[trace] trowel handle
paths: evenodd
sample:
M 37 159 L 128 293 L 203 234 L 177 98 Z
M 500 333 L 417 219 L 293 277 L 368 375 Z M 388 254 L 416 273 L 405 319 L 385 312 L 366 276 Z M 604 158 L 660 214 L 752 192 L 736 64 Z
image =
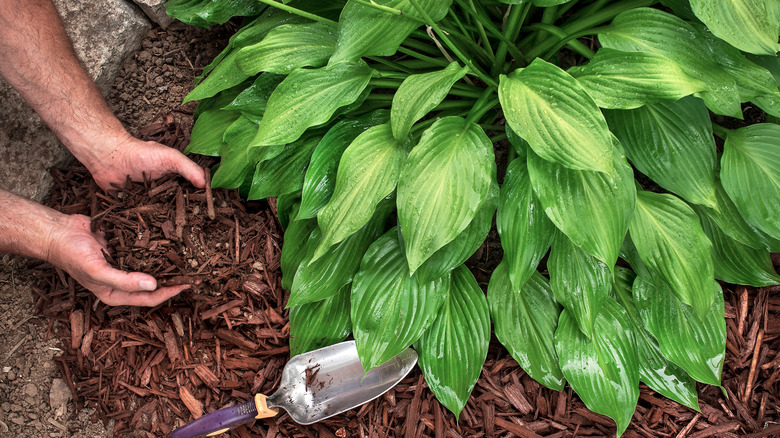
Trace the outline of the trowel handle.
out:
M 239 405 L 220 409 L 205 415 L 190 423 L 171 432 L 168 438 L 198 438 L 215 436 L 237 427 L 241 425 L 253 422 L 255 419 L 273 417 L 278 413 L 278 409 L 271 409 L 267 407 L 265 395 L 257 394 L 254 399 Z

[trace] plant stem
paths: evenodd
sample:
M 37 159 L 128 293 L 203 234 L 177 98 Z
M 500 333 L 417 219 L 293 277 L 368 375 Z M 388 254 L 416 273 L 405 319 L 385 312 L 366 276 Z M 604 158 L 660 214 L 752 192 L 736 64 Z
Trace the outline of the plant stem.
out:
M 401 80 L 385 79 L 370 79 L 370 85 L 380 88 L 391 88 L 396 89 L 400 86 L 402 82 Z
M 523 21 L 524 21 L 531 6 L 531 2 L 527 4 L 519 7 L 512 7 L 507 20 L 507 25 L 503 33 L 504 36 L 513 35 L 517 29 L 521 26 Z M 491 70 L 491 75 L 495 76 L 499 73 L 501 68 L 506 61 L 507 47 L 507 43 L 502 39 L 498 47 Z
M 541 23 L 537 23 L 527 26 L 527 28 L 547 32 L 561 39 L 559 45 L 566 44 L 574 51 L 591 60 L 596 53 L 575 38 L 579 35 L 569 35 L 563 32 L 563 30 L 554 25 Z M 552 53 L 549 56 L 557 50 L 551 50 Z
M 494 88 L 498 88 L 498 83 L 489 76 L 478 69 L 473 63 L 470 58 L 465 57 L 461 51 L 451 42 L 447 36 L 422 8 L 418 4 L 416 0 L 408 0 L 418 12 L 429 24 L 428 24 L 436 33 L 448 47 L 466 66 L 486 84 Z
M 552 25 L 556 20 L 558 7 L 557 6 L 551 6 L 544 9 L 543 15 L 541 21 L 542 24 Z M 537 36 L 536 42 L 539 43 L 544 40 L 543 32 L 539 32 Z
M 335 27 L 339 24 L 335 21 L 321 17 L 317 15 L 292 7 L 280 2 L 272 0 L 258 0 L 260 2 L 276 8 L 290 13 L 296 15 L 318 22 L 330 25 Z
M 565 24 L 559 28 L 567 35 L 572 35 L 579 34 L 585 30 L 592 28 L 609 21 L 622 12 L 636 8 L 649 6 L 657 2 L 657 0 L 624 0 L 608 6 L 607 6 L 593 14 L 585 16 L 572 22 Z M 527 57 L 532 60 L 544 53 L 548 53 L 552 49 L 560 42 L 555 39 L 548 39 L 537 45 L 527 52 Z M 521 44 L 529 44 L 534 40 L 532 35 L 522 41 Z
M 491 140 L 491 143 L 495 143 L 502 140 L 506 139 L 507 137 L 506 133 L 501 133 L 488 138 Z
M 494 93 L 494 89 L 488 88 L 483 91 L 483 92 L 472 108 L 467 117 L 466 122 L 466 126 L 477 121 L 488 111 L 494 107 L 497 102 L 494 102 L 490 99 Z
M 501 42 L 505 43 L 507 49 L 513 58 L 517 59 L 526 60 L 525 56 L 519 51 L 512 40 L 511 40 L 500 31 L 490 19 L 482 15 L 475 9 L 470 9 L 470 5 L 464 4 L 464 0 L 456 0 L 463 10 L 467 12 L 490 33 L 493 37 L 497 38 Z M 492 59 L 496 59 L 494 55 Z
M 476 20 L 476 23 L 478 31 L 482 40 L 483 45 L 489 53 L 491 58 L 495 60 L 495 54 L 491 46 L 484 27 L 479 20 Z M 476 11 L 476 7 L 474 5 L 474 0 L 469 0 L 470 5 L 473 10 Z
M 420 60 L 425 61 L 431 64 L 445 67 L 450 64 L 445 60 L 430 57 L 426 55 L 421 54 L 410 49 L 403 47 L 399 47 L 398 52 L 405 54 Z
M 716 123 L 712 122 L 712 127 L 714 135 L 724 140 L 726 139 L 731 130 L 728 129 Z

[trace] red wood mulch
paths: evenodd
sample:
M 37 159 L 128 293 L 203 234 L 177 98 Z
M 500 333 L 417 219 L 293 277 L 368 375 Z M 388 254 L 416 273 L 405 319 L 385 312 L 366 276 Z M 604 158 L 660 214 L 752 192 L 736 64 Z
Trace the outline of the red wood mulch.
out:
M 241 202 L 235 191 L 195 189 L 175 177 L 129 186 L 121 192 L 107 195 L 97 189 L 83 168 L 77 165 L 53 173 L 57 182 L 47 203 L 60 211 L 92 215 L 96 227 L 104 231 L 113 251 L 110 258 L 120 268 L 150 272 L 164 283 L 198 282 L 191 290 L 155 309 L 106 307 L 62 272 L 44 263 L 34 266 L 41 280 L 37 288 L 40 313 L 49 318 L 50 335 L 60 339 L 67 354 L 56 359 L 80 409 L 86 405 L 98 407 L 94 419 L 113 426 L 114 436 L 163 437 L 174 428 L 215 409 L 245 401 L 258 391 L 268 394 L 276 389 L 282 368 L 289 356 L 286 293 L 280 286 L 279 260 L 283 234 L 270 204 Z M 299 437 L 531 437 L 614 436 L 615 428 L 611 419 L 589 412 L 569 388 L 561 392 L 549 391 L 530 379 L 494 338 L 483 372 L 458 424 L 430 393 L 418 369 L 378 400 L 310 427 L 297 425 L 286 415 L 232 431 L 232 436 Z M 726 288 L 727 354 L 723 377 L 727 397 L 716 387 L 700 386 L 701 412 L 692 411 L 644 388 L 627 437 L 780 437 L 780 386 L 780 288 Z M 141 129 L 141 136 L 181 148 L 188 142 L 187 134 L 170 121 Z M 475 266 L 478 279 L 487 281 L 488 270 Z M 214 163 L 203 157 L 202 164 Z

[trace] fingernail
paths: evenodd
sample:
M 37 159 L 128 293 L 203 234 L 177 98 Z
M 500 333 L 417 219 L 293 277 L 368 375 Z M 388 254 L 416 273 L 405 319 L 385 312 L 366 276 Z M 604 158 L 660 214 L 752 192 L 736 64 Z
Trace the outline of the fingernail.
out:
M 139 284 L 140 290 L 148 291 L 152 291 L 156 289 L 156 282 L 152 280 L 142 280 Z

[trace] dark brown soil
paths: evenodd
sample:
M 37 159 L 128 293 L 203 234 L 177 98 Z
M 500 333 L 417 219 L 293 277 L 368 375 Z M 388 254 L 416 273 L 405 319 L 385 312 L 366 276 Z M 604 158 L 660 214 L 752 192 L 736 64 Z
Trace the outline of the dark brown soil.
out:
M 273 201 L 247 204 L 232 191 L 195 189 L 176 177 L 127 186 L 124 191 L 108 194 L 98 191 L 83 168 L 76 165 L 54 173 L 57 181 L 47 204 L 62 211 L 92 215 L 95 225 L 106 232 L 113 250 L 111 257 L 116 266 L 146 271 L 169 283 L 191 282 L 192 290 L 154 309 L 106 307 L 64 274 L 45 263 L 30 266 L 39 279 L 37 305 L 52 338 L 58 339 L 66 353 L 55 360 L 79 408 L 96 407 L 94 419 L 112 427 L 115 436 L 163 437 L 174 428 L 216 409 L 245 401 L 258 391 L 268 394 L 277 387 L 282 366 L 289 359 L 287 311 L 283 308 L 289 294 L 280 287 L 279 258 L 283 231 L 275 218 Z M 230 436 L 301 437 L 530 437 L 615 436 L 614 422 L 589 411 L 569 388 L 559 393 L 544 388 L 528 377 L 494 338 L 483 371 L 458 424 L 430 393 L 418 369 L 378 400 L 312 426 L 299 426 L 286 415 L 232 431 Z M 779 287 L 758 289 L 726 286 L 727 357 L 722 378 L 727 397 L 716 387 L 700 386 L 701 412 L 693 411 L 644 388 L 627 437 L 767 437 L 780 435 L 780 387 L 780 291 Z M 140 52 L 118 80 L 110 103 L 137 135 L 180 148 L 186 145 L 192 108 L 178 105 L 187 89 L 183 86 L 225 41 L 226 32 L 197 30 L 178 25 L 167 31 L 151 31 Z M 483 248 L 470 262 L 478 280 L 485 282 L 500 252 L 493 246 Z M 202 166 L 214 165 L 211 159 L 199 157 Z

